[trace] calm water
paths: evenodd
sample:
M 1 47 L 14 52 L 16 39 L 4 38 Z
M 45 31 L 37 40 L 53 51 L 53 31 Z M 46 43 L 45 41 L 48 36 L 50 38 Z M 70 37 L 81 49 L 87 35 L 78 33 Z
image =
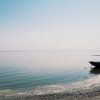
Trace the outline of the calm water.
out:
M 62 51 L 64 52 L 58 51 L 38 51 L 36 52 L 0 52 L 0 90 L 11 89 L 15 90 L 20 89 L 24 89 L 22 90 L 28 89 L 35 88 L 39 86 L 51 85 L 60 84 L 64 84 L 71 83 L 79 81 L 90 78 L 96 75 L 98 75 L 89 71 L 92 69 L 90 69 L 91 65 L 88 63 L 91 58 L 91 54 L 95 54 L 93 53 L 95 52 L 83 52 L 73 51 L 75 52 L 69 51 Z M 94 53 L 96 54 L 98 54 L 98 53 Z

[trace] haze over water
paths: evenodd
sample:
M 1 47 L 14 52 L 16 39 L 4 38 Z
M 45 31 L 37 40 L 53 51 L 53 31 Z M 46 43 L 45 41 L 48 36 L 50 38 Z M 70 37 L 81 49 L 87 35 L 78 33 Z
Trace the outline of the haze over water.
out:
M 13 51 L 9 52 L 5 51 L 4 52 L 0 52 L 0 88 L 1 90 L 11 89 L 16 90 L 20 89 L 25 90 L 39 87 L 49 85 L 58 85 L 72 83 L 84 80 L 92 77 L 96 75 L 90 72 L 91 69 L 89 68 L 91 67 L 88 61 L 90 60 L 91 54 L 90 56 L 88 52 L 80 51 L 82 52 L 76 51 L 37 51 L 33 51 L 29 52 L 23 51 L 24 52 Z

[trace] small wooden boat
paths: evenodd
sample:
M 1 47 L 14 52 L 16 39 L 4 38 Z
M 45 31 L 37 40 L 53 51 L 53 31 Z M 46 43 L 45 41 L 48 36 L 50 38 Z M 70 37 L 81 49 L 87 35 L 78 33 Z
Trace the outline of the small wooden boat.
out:
M 100 68 L 100 62 L 98 62 L 90 61 L 89 63 L 94 66 L 98 68 Z

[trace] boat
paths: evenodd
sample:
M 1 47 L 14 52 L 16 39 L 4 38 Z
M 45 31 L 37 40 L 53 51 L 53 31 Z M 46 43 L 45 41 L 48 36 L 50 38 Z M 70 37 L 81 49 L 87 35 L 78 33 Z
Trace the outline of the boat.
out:
M 97 68 L 100 68 L 100 62 L 90 61 L 89 62 L 89 63 Z

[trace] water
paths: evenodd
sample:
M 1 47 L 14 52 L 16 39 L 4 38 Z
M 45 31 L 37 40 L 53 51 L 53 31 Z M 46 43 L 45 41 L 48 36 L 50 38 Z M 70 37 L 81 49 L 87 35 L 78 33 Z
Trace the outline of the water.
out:
M 36 51 L 26 52 L 24 51 L 20 52 L 16 51 L 8 52 L 4 51 L 6 52 L 0 52 L 0 91 L 8 90 L 17 91 L 24 91 L 28 90 L 29 91 L 36 88 L 41 87 L 59 85 L 68 84 L 82 81 L 93 77 L 97 75 L 97 74 L 92 71 L 91 70 L 91 65 L 88 63 L 91 58 L 91 54 L 94 54 L 94 52 L 88 51 L 89 52 L 85 52 L 81 51 L 82 52 L 76 51 Z M 97 52 L 95 53 L 96 55 L 97 53 Z

